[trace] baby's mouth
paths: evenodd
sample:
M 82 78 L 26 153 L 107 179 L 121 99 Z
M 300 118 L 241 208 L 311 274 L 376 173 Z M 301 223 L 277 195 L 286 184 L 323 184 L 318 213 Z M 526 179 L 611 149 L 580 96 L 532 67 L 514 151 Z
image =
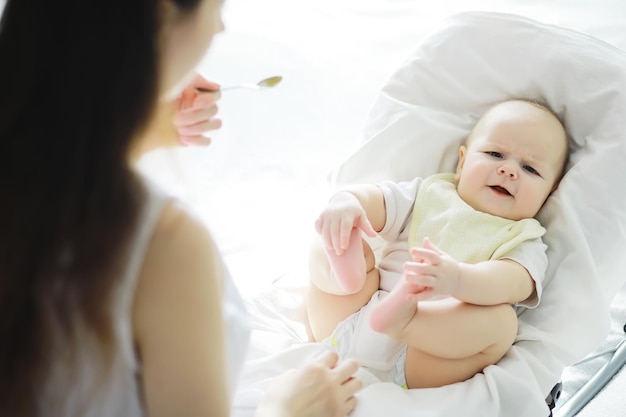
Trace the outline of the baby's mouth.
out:
M 511 193 L 507 190 L 504 188 L 500 186 L 495 185 L 493 186 L 489 186 L 490 188 L 499 194 L 501 194 L 507 196 L 511 196 Z

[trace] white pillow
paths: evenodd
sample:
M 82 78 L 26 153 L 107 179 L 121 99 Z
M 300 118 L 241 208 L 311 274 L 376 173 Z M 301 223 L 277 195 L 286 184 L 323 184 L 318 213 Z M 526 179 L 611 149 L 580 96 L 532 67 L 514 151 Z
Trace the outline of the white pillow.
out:
M 556 194 L 574 209 L 600 272 L 606 297 L 613 296 L 619 283 L 626 278 L 626 238 L 626 182 L 623 178 L 626 165 L 626 53 L 598 39 L 582 33 L 508 14 L 480 12 L 468 12 L 449 18 L 444 27 L 423 41 L 405 64 L 391 76 L 374 105 L 365 132 L 363 145 L 339 167 L 335 175 L 336 184 L 379 181 L 383 179 L 402 180 L 454 169 L 459 145 L 485 110 L 496 103 L 511 97 L 525 97 L 543 99 L 561 116 L 571 137 L 571 154 L 570 169 Z
M 384 179 L 401 180 L 454 169 L 459 146 L 483 112 L 496 103 L 512 97 L 526 97 L 544 100 L 560 115 L 570 136 L 571 157 L 568 170 L 558 189 L 548 200 L 538 217 L 548 230 L 545 236 L 549 263 L 541 306 L 521 314 L 518 342 L 504 360 L 457 388 L 446 388 L 446 410 L 453 413 L 456 402 L 465 415 L 474 415 L 465 395 L 470 392 L 477 397 L 489 398 L 494 403 L 478 409 L 481 415 L 490 415 L 488 409 L 508 415 L 535 415 L 523 411 L 534 410 L 559 377 L 563 367 L 585 355 L 605 338 L 608 330 L 608 303 L 626 277 L 626 183 L 623 172 L 626 166 L 626 54 L 603 41 L 582 33 L 508 14 L 480 12 L 471 12 L 454 16 L 446 21 L 443 27 L 424 40 L 410 57 L 389 79 L 373 106 L 362 146 L 341 164 L 333 177 L 337 186 L 361 182 L 377 182 Z M 426 408 L 429 399 L 411 390 L 410 396 Z M 535 381 L 519 380 L 522 373 L 533 376 Z M 430 410 L 439 416 L 442 407 Z M 525 397 L 525 404 L 520 404 L 518 396 Z

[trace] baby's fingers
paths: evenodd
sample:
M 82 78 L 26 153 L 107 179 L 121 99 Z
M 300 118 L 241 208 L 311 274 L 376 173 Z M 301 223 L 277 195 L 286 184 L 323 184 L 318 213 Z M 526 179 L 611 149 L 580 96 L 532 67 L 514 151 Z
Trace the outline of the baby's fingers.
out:
M 352 245 L 356 243 L 360 243 L 361 233 L 360 229 L 353 227 L 351 223 L 343 221 L 340 227 L 340 247 L 342 251 L 346 250 Z
M 403 269 L 405 272 L 409 272 L 413 274 L 433 275 L 434 269 L 431 264 L 424 262 L 408 261 L 403 264 Z
M 377 233 L 372 226 L 369 220 L 365 216 L 361 216 L 358 221 L 356 225 L 356 227 L 363 231 L 365 234 L 371 237 L 376 237 Z
M 437 284 L 437 279 L 431 275 L 427 275 L 413 271 L 405 270 L 404 274 L 406 281 L 416 285 L 429 287 L 433 287 Z
M 433 289 L 428 287 L 424 287 L 422 290 L 409 294 L 407 294 L 406 299 L 411 302 L 417 302 L 430 299 L 431 298 L 433 293 Z
M 334 250 L 337 255 L 341 255 L 344 249 L 343 246 L 343 238 L 344 240 L 342 223 L 339 221 L 334 221 L 329 224 L 329 228 L 328 231 L 329 235 L 330 245 L 329 249 Z
M 421 262 L 427 262 L 435 266 L 440 264 L 441 258 L 440 254 L 430 249 L 415 247 L 411 249 L 410 253 L 413 259 L 413 260 Z

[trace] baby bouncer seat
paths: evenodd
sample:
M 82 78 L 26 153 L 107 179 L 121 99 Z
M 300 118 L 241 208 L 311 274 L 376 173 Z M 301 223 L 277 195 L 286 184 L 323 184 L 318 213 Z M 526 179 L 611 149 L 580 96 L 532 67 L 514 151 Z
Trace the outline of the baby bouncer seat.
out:
M 481 115 L 492 105 L 510 98 L 531 98 L 547 103 L 560 117 L 568 132 L 570 155 L 566 173 L 557 191 L 551 195 L 537 217 L 547 230 L 544 240 L 548 247 L 549 266 L 543 286 L 540 306 L 519 313 L 519 330 L 515 345 L 501 361 L 467 381 L 438 389 L 402 391 L 388 388 L 381 401 L 405 415 L 443 416 L 457 415 L 484 416 L 548 416 L 558 399 L 560 376 L 565 367 L 581 359 L 603 341 L 607 334 L 609 321 L 608 305 L 626 277 L 626 185 L 622 172 L 626 157 L 626 53 L 587 34 L 513 15 L 483 12 L 468 12 L 451 17 L 437 30 L 420 43 L 408 59 L 386 82 L 373 106 L 361 146 L 339 166 L 333 179 L 337 186 L 385 180 L 401 181 L 455 169 L 458 148 Z M 375 415 L 365 411 L 376 396 L 369 392 L 361 396 L 356 416 Z M 623 366 L 626 350 L 618 350 L 609 373 Z

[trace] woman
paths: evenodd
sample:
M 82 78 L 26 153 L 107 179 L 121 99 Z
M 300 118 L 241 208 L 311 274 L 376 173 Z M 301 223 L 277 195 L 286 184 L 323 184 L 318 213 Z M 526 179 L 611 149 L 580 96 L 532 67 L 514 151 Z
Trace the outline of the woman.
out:
M 217 126 L 210 123 L 212 98 L 195 97 L 192 71 L 222 26 L 219 0 L 109 0 L 105 2 L 7 0 L 0 27 L 0 188 L 4 194 L 0 208 L 0 309 L 0 415 L 23 416 L 228 416 L 229 400 L 244 353 L 241 346 L 247 341 L 243 308 L 208 232 L 196 218 L 139 177 L 131 165 L 141 154 L 162 144 L 164 123 L 157 118 L 168 112 L 172 104 L 192 108 L 175 116 L 181 142 L 196 143 L 201 132 Z M 360 388 L 360 381 L 352 376 L 358 366 L 353 362 L 336 363 L 337 357 L 330 353 L 308 367 L 282 375 L 267 391 L 256 416 L 343 416 L 355 407 L 354 393 Z

